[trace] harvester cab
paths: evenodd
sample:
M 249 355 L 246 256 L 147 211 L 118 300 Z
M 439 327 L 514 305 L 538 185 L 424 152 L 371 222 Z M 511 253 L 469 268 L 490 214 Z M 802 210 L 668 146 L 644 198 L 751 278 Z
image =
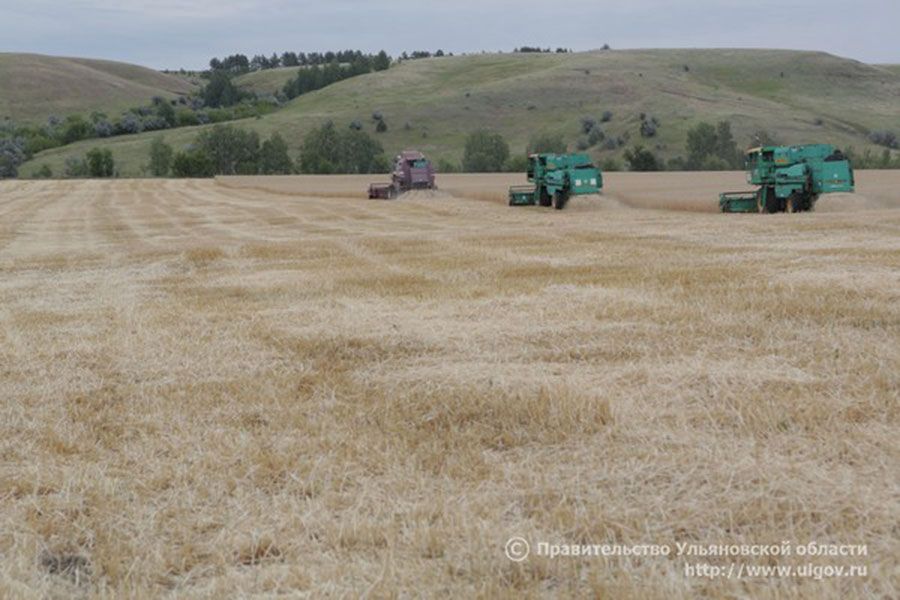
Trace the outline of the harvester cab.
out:
M 830 145 L 814 144 L 795 146 L 762 147 L 749 150 L 747 154 L 748 183 L 759 186 L 756 191 L 744 192 L 728 192 L 720 195 L 720 208 L 722 212 L 755 212 L 766 213 L 812 211 L 820 194 L 836 192 L 854 192 L 855 182 L 852 167 L 844 154 Z
M 551 206 L 559 210 L 564 208 L 572 195 L 599 194 L 603 184 L 601 172 L 591 161 L 587 154 L 533 154 L 528 157 L 527 178 L 534 185 L 528 186 L 514 186 L 509 189 L 509 206 L 528 206 L 532 205 Z
M 387 184 L 371 184 L 369 188 L 369 198 L 392 199 L 407 191 L 415 189 L 436 189 L 435 180 L 435 171 L 432 164 L 420 151 L 403 151 L 395 158 L 392 171 L 392 182 Z

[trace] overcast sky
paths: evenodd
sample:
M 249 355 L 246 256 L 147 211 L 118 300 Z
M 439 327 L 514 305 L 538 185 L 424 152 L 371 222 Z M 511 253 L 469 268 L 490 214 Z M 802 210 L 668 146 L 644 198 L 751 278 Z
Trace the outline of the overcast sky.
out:
M 434 2 L 423 0 L 323 0 L 319 1 L 255 0 L 161 0 L 0 0 L 0 51 L 114 59 L 159 68 L 204 68 L 210 57 L 240 52 L 248 55 L 286 51 L 314 51 L 351 48 L 368 51 L 387 50 L 392 54 L 417 49 L 469 52 L 483 50 L 509 50 L 518 45 L 564 46 L 579 50 L 595 49 L 606 43 L 617 49 L 660 47 L 758 47 L 821 50 L 867 62 L 900 62 L 900 0 L 695 0 L 688 2 L 657 0 L 462 0 Z

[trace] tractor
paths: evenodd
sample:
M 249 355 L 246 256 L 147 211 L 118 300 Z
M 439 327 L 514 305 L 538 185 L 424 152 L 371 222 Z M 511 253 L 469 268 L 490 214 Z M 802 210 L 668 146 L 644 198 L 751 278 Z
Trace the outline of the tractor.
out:
M 368 191 L 368 198 L 373 199 L 392 199 L 407 191 L 415 189 L 436 189 L 435 180 L 435 171 L 432 164 L 420 151 L 403 151 L 395 159 L 392 172 L 392 182 L 387 184 L 375 183 L 371 184 Z
M 530 186 L 511 186 L 508 197 L 510 206 L 529 206 L 538 205 L 546 207 L 552 206 L 558 210 L 563 209 L 572 195 L 598 194 L 603 185 L 601 172 L 591 161 L 587 154 L 531 154 L 528 158 L 527 180 L 534 184 Z
M 820 144 L 793 146 L 770 146 L 752 149 L 747 152 L 748 183 L 760 186 L 757 191 L 739 192 L 720 193 L 719 204 L 721 212 L 752 212 L 767 213 L 812 211 L 820 194 L 836 192 L 853 192 L 855 184 L 853 170 L 845 155 L 830 145 Z

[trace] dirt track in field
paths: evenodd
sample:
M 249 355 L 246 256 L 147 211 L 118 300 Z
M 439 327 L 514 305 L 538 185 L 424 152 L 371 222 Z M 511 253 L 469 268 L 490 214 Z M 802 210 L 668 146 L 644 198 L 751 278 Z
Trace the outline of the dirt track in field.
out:
M 0 427 L 0 596 L 216 596 L 242 594 L 524 596 L 531 595 L 682 598 L 699 596 L 812 597 L 897 596 L 900 436 L 900 172 L 862 172 L 856 196 L 824 197 L 813 214 L 725 215 L 715 213 L 717 192 L 745 188 L 741 174 L 607 174 L 604 196 L 574 199 L 566 211 L 504 207 L 505 188 L 521 178 L 504 175 L 441 176 L 439 193 L 417 193 L 392 202 L 363 199 L 370 177 L 241 178 L 212 181 L 0 182 Z M 811 558 L 817 565 L 866 565 L 867 578 L 729 580 L 685 577 L 686 557 L 552 559 L 536 556 L 517 564 L 503 556 L 510 536 L 559 544 L 779 544 L 783 541 L 868 545 L 867 557 Z

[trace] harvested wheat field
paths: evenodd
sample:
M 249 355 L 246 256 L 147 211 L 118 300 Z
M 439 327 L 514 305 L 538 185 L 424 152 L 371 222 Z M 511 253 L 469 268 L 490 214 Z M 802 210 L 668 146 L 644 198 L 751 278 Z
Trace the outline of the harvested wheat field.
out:
M 242 595 L 677 598 L 697 597 L 831 598 L 900 596 L 900 172 L 863 172 L 856 196 L 823 198 L 812 215 L 724 215 L 715 213 L 717 192 L 745 188 L 742 174 L 609 174 L 603 198 L 575 198 L 565 212 L 502 205 L 510 176 L 441 176 L 441 191 L 389 202 L 364 200 L 367 177 L 310 177 L 205 181 L 9 182 L 0 184 L 0 597 L 217 597 Z M 784 544 L 794 549 L 790 556 L 679 556 L 682 546 Z M 541 543 L 628 547 L 629 556 L 542 556 Z M 811 565 L 822 575 L 751 575 L 747 567 Z M 529 542 L 532 555 L 517 563 L 505 555 L 513 536 Z M 799 557 L 795 546 L 812 543 L 853 552 Z M 643 555 L 641 545 L 669 545 L 669 555 Z M 703 565 L 722 569 L 716 577 L 689 570 Z M 866 569 L 837 577 L 836 567 Z

